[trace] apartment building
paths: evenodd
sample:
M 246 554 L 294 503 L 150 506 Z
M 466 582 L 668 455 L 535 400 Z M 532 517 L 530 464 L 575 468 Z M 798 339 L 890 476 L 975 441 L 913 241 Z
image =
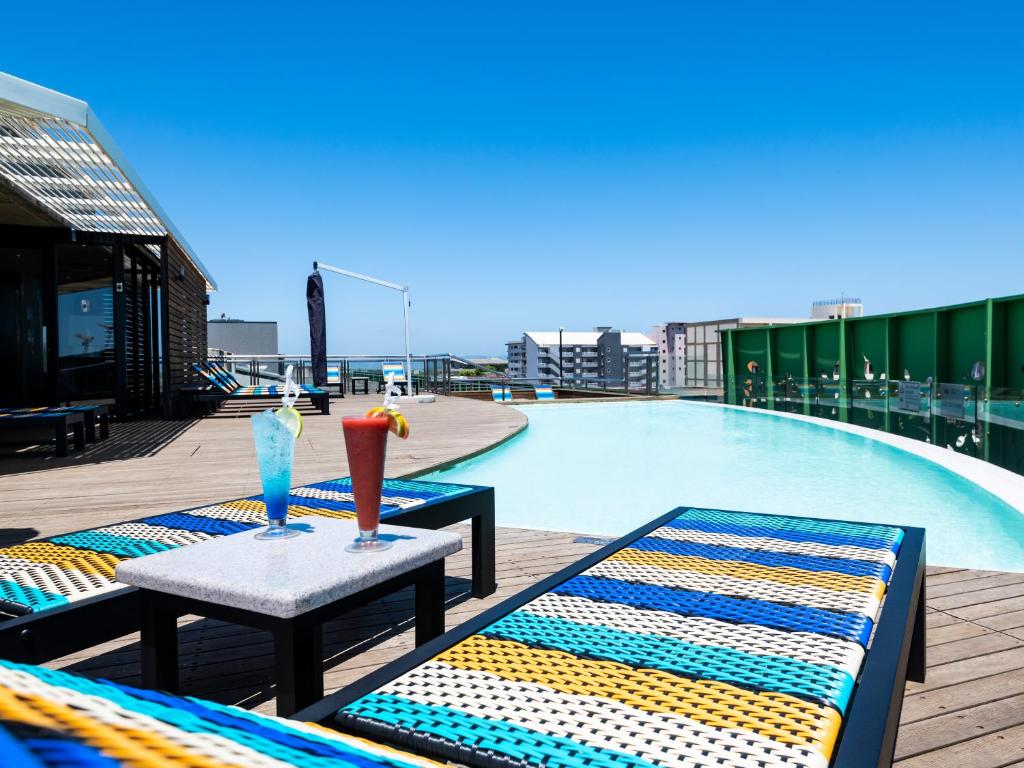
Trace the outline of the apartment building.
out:
M 590 331 L 534 331 L 524 333 L 519 340 L 507 342 L 508 372 L 510 376 L 552 383 L 602 379 L 616 382 L 628 379 L 631 384 L 641 384 L 646 378 L 646 359 L 658 350 L 656 343 L 643 333 L 625 332 L 602 326 Z

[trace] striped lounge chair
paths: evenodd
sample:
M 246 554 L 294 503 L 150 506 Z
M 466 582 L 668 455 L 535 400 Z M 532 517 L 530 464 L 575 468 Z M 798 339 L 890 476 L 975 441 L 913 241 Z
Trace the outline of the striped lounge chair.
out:
M 242 400 L 279 399 L 284 395 L 284 387 L 276 385 L 241 385 L 230 372 L 217 363 L 209 362 L 202 364 L 194 364 L 192 368 L 212 385 L 212 391 L 204 395 L 193 394 L 193 399 L 202 400 L 213 399 L 219 402 L 231 399 Z M 297 384 L 300 390 L 300 396 L 309 398 L 315 407 L 319 408 L 324 415 L 330 415 L 330 397 L 328 392 L 313 386 L 304 384 Z
M 541 401 L 547 400 L 552 401 L 556 399 L 553 389 L 550 385 L 534 385 L 535 399 Z
M 0 660 L 0 764 L 9 768 L 105 768 L 153 766 L 191 768 L 280 768 L 287 765 L 303 768 L 439 768 L 436 763 L 307 723 L 262 715 L 235 707 L 129 687 L 104 680 L 92 680 L 70 673 Z
M 511 388 L 506 385 L 491 385 L 490 387 L 492 399 L 495 402 L 509 402 L 513 400 Z
M 543 766 L 553 768 L 639 766 L 803 766 L 815 768 L 888 765 L 892 757 L 905 679 L 924 679 L 924 530 L 791 517 L 679 508 L 298 715 L 428 756 L 468 766 Z
M 396 363 L 384 362 L 381 364 L 382 374 L 382 379 L 378 383 L 378 394 L 383 393 L 387 382 L 389 375 L 394 375 L 394 383 L 408 395 L 409 394 L 409 384 L 403 363 Z M 419 384 L 414 379 L 413 384 L 413 393 L 419 395 Z
M 137 630 L 139 625 L 137 590 L 115 581 L 115 568 L 119 562 L 225 535 L 258 529 L 266 525 L 266 510 L 260 495 L 178 512 L 156 514 L 133 521 L 49 537 L 0 548 L 0 658 L 37 662 L 49 660 Z M 495 592 L 494 559 L 494 496 L 492 488 L 420 481 L 388 479 L 384 481 L 381 517 L 386 523 L 432 529 L 468 521 L 472 523 L 473 595 L 480 598 Z M 293 488 L 289 502 L 289 515 L 296 518 L 311 515 L 348 519 L 356 517 L 350 478 L 344 478 Z

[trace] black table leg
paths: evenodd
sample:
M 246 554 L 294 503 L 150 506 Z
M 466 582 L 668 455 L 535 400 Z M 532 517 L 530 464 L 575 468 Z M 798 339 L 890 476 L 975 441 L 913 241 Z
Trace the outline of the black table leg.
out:
M 68 454 L 68 442 L 67 438 L 68 424 L 65 419 L 58 419 L 55 429 L 55 449 L 57 457 L 66 457 Z
M 80 451 L 85 450 L 85 430 L 84 421 L 80 421 L 72 424 L 74 444 L 75 450 Z
M 95 417 L 93 413 L 83 413 L 85 428 L 85 440 L 90 443 L 95 443 L 97 439 Z
M 415 643 L 419 646 L 443 634 L 445 629 L 444 609 L 445 601 L 444 559 L 427 564 L 418 569 L 415 585 Z
M 472 574 L 472 593 L 475 598 L 483 598 L 496 592 L 495 558 L 495 529 L 494 510 L 493 505 L 489 509 L 477 515 L 472 518 L 472 540 L 471 544 Z
M 109 416 L 104 413 L 99 416 L 100 423 L 99 436 L 101 440 L 109 438 Z
M 141 656 L 143 687 L 161 690 L 171 693 L 177 693 L 179 685 L 178 667 L 177 615 L 162 606 L 158 595 L 144 591 L 141 595 L 142 613 L 141 636 Z
M 292 619 L 282 621 L 274 630 L 276 678 L 277 689 L 276 693 L 277 715 L 285 717 L 323 698 L 323 676 L 322 625 L 314 622 Z

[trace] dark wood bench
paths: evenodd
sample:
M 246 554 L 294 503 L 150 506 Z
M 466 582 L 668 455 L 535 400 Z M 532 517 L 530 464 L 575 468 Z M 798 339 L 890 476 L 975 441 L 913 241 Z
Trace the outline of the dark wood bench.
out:
M 0 413 L 0 429 L 10 432 L 20 432 L 38 434 L 42 432 L 52 432 L 55 443 L 55 449 L 57 457 L 66 457 L 68 453 L 68 434 L 72 434 L 73 445 L 75 450 L 85 449 L 86 433 L 86 416 L 84 412 L 72 410 L 52 410 L 47 409 L 28 413 Z

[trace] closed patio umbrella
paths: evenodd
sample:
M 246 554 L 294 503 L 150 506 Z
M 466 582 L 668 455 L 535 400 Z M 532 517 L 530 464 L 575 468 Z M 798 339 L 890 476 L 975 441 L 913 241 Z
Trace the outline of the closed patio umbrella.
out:
M 314 386 L 324 388 L 327 383 L 326 340 L 326 326 L 324 296 L 324 289 L 321 274 L 314 272 L 307 277 L 306 294 L 310 333 L 311 366 Z

